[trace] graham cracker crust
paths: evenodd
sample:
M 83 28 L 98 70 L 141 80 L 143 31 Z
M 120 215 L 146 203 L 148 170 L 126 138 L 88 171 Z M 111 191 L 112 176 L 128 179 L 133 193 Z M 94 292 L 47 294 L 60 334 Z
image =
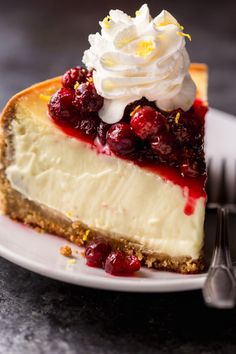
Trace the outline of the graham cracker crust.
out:
M 129 253 L 135 254 L 143 264 L 156 269 L 188 274 L 199 273 L 205 268 L 202 255 L 197 259 L 193 259 L 189 256 L 175 257 L 160 253 L 154 253 L 146 249 L 143 245 L 131 242 L 124 237 L 116 238 L 111 234 L 107 234 L 91 229 L 79 221 L 74 222 L 53 210 L 38 204 L 25 198 L 22 194 L 12 188 L 6 176 L 5 171 L 14 155 L 14 147 L 12 143 L 11 122 L 15 116 L 15 108 L 17 104 L 17 100 L 23 95 L 31 90 L 39 90 L 51 86 L 57 88 L 60 82 L 60 78 L 56 78 L 36 85 L 20 93 L 11 99 L 5 109 L 2 115 L 0 124 L 1 128 L 0 143 L 0 203 L 2 211 L 11 218 L 33 227 L 38 230 L 54 234 L 60 236 L 77 245 L 81 246 L 90 240 L 102 237 L 109 240 L 113 250 L 120 250 Z

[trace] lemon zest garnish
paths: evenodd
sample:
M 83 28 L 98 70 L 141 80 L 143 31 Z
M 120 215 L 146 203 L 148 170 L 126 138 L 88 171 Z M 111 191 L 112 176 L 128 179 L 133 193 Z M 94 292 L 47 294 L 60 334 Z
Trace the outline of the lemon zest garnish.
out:
M 87 80 L 88 83 L 93 83 L 93 77 L 89 77 Z
M 72 218 L 72 211 L 67 211 L 66 214 L 66 216 L 70 218 L 71 216 Z
M 192 41 L 192 39 L 191 35 L 180 31 L 177 31 L 176 33 L 181 36 L 184 37 L 186 37 L 190 40 L 188 41 Z
M 156 28 L 161 27 L 163 27 L 169 25 L 173 25 L 174 23 L 166 21 L 167 22 L 161 22 L 163 23 L 156 24 Z
M 79 86 L 79 82 L 77 80 L 74 86 L 74 90 L 76 90 Z
M 76 259 L 70 259 L 66 262 L 69 264 L 71 264 L 71 265 L 76 263 Z
M 136 51 L 136 55 L 143 57 L 147 56 L 148 55 L 154 50 L 154 46 L 152 40 L 143 40 L 139 42 Z
M 90 230 L 89 229 L 85 231 L 85 233 L 83 237 L 83 241 L 87 241 L 88 235 L 90 234 Z
M 136 106 L 132 112 L 130 114 L 131 118 L 141 107 L 141 105 L 137 105 L 139 106 Z
M 51 96 L 42 94 L 39 95 L 40 99 L 44 100 L 48 102 L 50 100 Z
M 106 29 L 108 29 L 112 26 L 110 24 L 111 18 L 109 15 L 105 17 L 102 22 L 104 25 Z
M 163 27 L 169 25 L 177 25 L 175 26 L 179 27 L 180 31 L 183 31 L 184 30 L 184 26 L 183 26 L 178 23 L 177 24 L 170 21 L 165 21 L 161 23 L 155 25 L 155 26 L 158 30 L 158 27 Z
M 165 26 L 169 25 L 173 25 L 178 26 L 180 30 L 182 30 L 185 28 L 178 23 L 179 22 L 175 23 L 170 21 L 164 21 L 158 24 L 156 24 L 156 28 Z
M 177 113 L 175 117 L 175 123 L 178 124 L 180 117 L 180 112 L 177 112 Z
M 139 10 L 138 9 L 135 13 L 136 17 L 141 16 L 141 11 Z

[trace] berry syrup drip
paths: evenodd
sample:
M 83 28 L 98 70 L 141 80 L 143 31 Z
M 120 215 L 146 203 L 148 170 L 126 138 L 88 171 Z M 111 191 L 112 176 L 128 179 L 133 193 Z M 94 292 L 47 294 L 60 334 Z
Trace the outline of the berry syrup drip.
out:
M 62 87 L 52 96 L 48 106 L 50 116 L 54 123 L 66 134 L 90 144 L 99 153 L 104 153 L 117 156 L 130 161 L 141 167 L 158 174 L 168 181 L 181 186 L 187 201 L 184 212 L 189 216 L 193 213 L 197 199 L 201 197 L 206 198 L 204 187 L 206 176 L 206 171 L 203 148 L 205 115 L 208 109 L 201 100 L 196 99 L 190 110 L 186 112 L 180 109 L 169 112 L 160 111 L 155 103 L 143 98 L 128 105 L 121 120 L 114 124 L 106 124 L 99 118 L 99 111 L 103 105 L 103 99 L 97 92 L 92 79 L 92 72 L 80 67 L 69 69 L 62 77 Z
M 142 164 L 139 166 L 148 170 L 161 176 L 164 180 L 172 182 L 174 184 L 178 185 L 182 188 L 185 199 L 186 197 L 186 202 L 184 212 L 187 215 L 191 215 L 194 213 L 197 200 L 200 198 L 204 198 L 206 201 L 206 193 L 204 189 L 205 184 L 206 180 L 206 174 L 199 176 L 195 178 L 188 177 L 184 177 L 176 170 L 172 167 L 164 166 L 155 166 Z

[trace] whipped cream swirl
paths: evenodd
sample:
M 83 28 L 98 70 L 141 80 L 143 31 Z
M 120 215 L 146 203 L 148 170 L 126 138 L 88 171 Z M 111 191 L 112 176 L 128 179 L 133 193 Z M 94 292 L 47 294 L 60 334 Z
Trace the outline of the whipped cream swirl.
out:
M 136 13 L 136 17 L 131 17 L 119 10 L 111 10 L 109 14 L 100 24 L 102 32 L 89 36 L 90 48 L 84 52 L 83 63 L 89 68 L 95 68 L 93 76 L 95 86 L 98 92 L 104 99 L 104 105 L 98 114 L 103 121 L 111 124 L 117 122 L 122 118 L 124 110 L 127 104 L 144 97 L 151 101 L 155 101 L 157 106 L 163 110 L 169 111 L 177 108 L 181 108 L 186 111 L 191 107 L 196 95 L 196 87 L 190 76 L 188 71 L 190 63 L 189 57 L 185 47 L 185 39 L 187 35 L 183 33 L 183 29 L 172 15 L 164 9 L 154 20 L 150 16 L 148 7 L 145 3 Z

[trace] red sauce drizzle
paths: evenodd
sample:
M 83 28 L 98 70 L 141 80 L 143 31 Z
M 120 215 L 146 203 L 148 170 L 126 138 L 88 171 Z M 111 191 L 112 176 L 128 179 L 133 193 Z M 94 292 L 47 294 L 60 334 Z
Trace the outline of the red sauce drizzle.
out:
M 186 205 L 185 203 L 184 213 L 187 215 L 191 215 L 194 213 L 197 200 L 200 198 L 204 198 L 206 201 L 206 193 L 204 188 L 206 180 L 206 176 L 200 176 L 196 178 L 192 178 L 184 177 L 175 169 L 171 167 L 167 166 L 156 166 L 149 164 L 138 164 L 139 166 L 159 175 L 166 181 L 169 181 L 181 187 L 183 191 L 183 194 L 186 199 Z

